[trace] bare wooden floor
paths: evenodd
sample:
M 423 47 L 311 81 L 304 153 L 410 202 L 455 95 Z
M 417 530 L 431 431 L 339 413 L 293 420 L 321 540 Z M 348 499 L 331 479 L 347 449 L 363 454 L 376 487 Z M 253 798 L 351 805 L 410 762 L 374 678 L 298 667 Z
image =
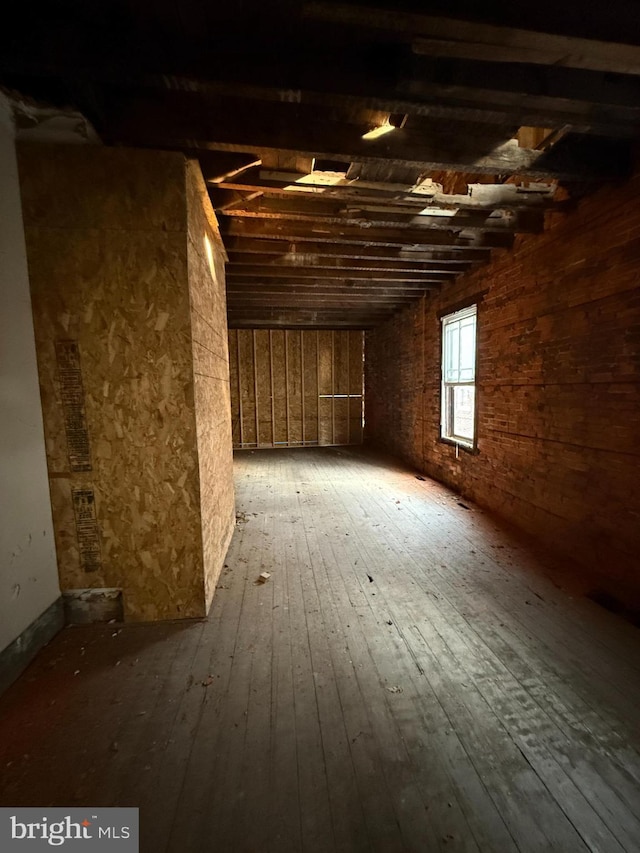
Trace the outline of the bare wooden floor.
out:
M 144 851 L 240 851 L 244 853 L 302 851 L 552 851 L 640 851 L 640 769 L 638 725 L 640 702 L 640 631 L 590 602 L 568 596 L 545 575 L 545 566 L 483 514 L 442 487 L 353 449 L 246 452 L 237 457 L 238 526 L 208 621 L 140 626 L 91 626 L 64 630 L 0 702 L 1 805 L 140 805 Z M 272 573 L 266 584 L 254 583 L 262 570 Z

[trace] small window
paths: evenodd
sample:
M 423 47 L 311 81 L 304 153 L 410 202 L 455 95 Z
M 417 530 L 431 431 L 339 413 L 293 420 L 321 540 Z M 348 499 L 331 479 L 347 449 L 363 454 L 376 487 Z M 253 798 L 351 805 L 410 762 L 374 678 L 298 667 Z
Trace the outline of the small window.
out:
M 475 410 L 476 400 L 475 387 L 476 331 L 477 305 L 474 305 L 442 318 L 442 398 L 441 437 L 469 447 L 475 447 Z

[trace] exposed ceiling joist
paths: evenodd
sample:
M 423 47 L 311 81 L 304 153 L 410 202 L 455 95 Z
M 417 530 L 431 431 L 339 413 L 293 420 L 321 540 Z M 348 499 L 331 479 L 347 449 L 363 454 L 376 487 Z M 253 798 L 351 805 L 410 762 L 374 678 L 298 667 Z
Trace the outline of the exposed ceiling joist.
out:
M 350 111 L 365 108 L 391 114 L 404 114 L 436 121 L 493 125 L 505 129 L 521 126 L 556 128 L 571 127 L 574 132 L 620 138 L 636 138 L 640 129 L 640 109 L 634 101 L 625 107 L 585 100 L 586 94 L 582 91 L 579 100 L 544 93 L 539 85 L 519 93 L 508 90 L 492 90 L 479 85 L 480 79 L 464 88 L 411 76 L 398 80 L 392 88 L 371 85 L 369 76 L 355 84 L 338 76 L 329 82 L 324 75 L 321 84 L 309 87 L 285 88 L 269 85 L 265 76 L 255 75 L 262 83 L 250 86 L 236 81 L 206 80 L 192 78 L 164 77 L 164 86 L 171 91 L 197 92 L 246 100 L 309 106 Z
M 112 120 L 113 132 L 117 138 L 130 144 L 140 144 L 151 135 L 161 147 L 230 152 L 251 153 L 263 159 L 278 157 L 283 153 L 296 158 L 323 158 L 345 163 L 380 163 L 392 161 L 395 165 L 423 172 L 458 170 L 491 175 L 519 175 L 537 179 L 588 180 L 619 176 L 629 165 L 621 155 L 615 159 L 605 156 L 615 144 L 593 137 L 581 138 L 570 156 L 557 153 L 564 141 L 549 151 L 522 148 L 511 138 L 516 128 L 490 128 L 484 135 L 477 129 L 435 125 L 429 130 L 407 126 L 376 140 L 366 140 L 361 137 L 368 127 L 367 123 L 313 115 L 301 120 L 299 107 L 288 103 L 266 105 L 260 102 L 230 103 L 229 99 L 208 99 L 193 93 L 164 95 L 132 100 Z
M 634 75 L 640 75 L 640 46 L 522 29 L 403 11 L 324 2 L 305 2 L 304 12 L 306 16 L 332 22 L 380 29 L 402 35 L 413 44 L 414 50 L 433 56 L 451 56 L 499 62 L 524 63 Z
M 480 232 L 454 233 L 429 229 L 401 229 L 358 226 L 326 226 L 311 223 L 303 224 L 286 220 L 281 221 L 253 219 L 229 218 L 221 224 L 221 230 L 226 238 L 230 236 L 253 237 L 290 242 L 302 239 L 306 242 L 351 243 L 356 245 L 379 246 L 401 249 L 411 248 L 421 250 L 465 248 L 511 248 L 513 235 L 509 233 Z
M 341 294 L 356 295 L 364 299 L 372 297 L 396 298 L 402 296 L 413 298 L 422 295 L 428 290 L 437 288 L 439 284 L 426 282 L 419 285 L 411 284 L 392 284 L 381 282 L 354 283 L 334 282 L 295 282 L 291 283 L 275 282 L 264 282 L 257 285 L 230 281 L 228 287 L 228 294 L 269 295 L 288 295 L 333 296 Z
M 387 285 L 395 283 L 406 285 L 411 284 L 418 286 L 441 283 L 446 280 L 450 280 L 455 276 L 442 273 L 434 273 L 422 276 L 411 276 L 401 277 L 397 275 L 381 276 L 373 274 L 356 273 L 337 277 L 333 271 L 328 271 L 328 275 L 324 276 L 321 271 L 315 270 L 294 275 L 289 278 L 285 275 L 278 275 L 268 276 L 263 272 L 257 271 L 253 275 L 236 272 L 231 265 L 227 272 L 227 281 L 231 284 L 235 282 L 240 282 L 256 286 L 261 286 L 267 282 L 285 284 L 289 282 L 329 283 L 342 286 L 348 289 L 351 282 L 375 282 Z
M 481 263 L 489 257 L 491 249 L 458 245 L 448 246 L 435 246 L 424 251 L 412 246 L 388 247 L 365 242 L 317 242 L 298 239 L 290 242 L 264 238 L 232 236 L 227 232 L 225 243 L 228 254 L 250 256 L 257 253 L 284 258 L 299 258 L 310 257 L 312 266 L 317 259 L 333 258 L 349 260 L 365 260 L 376 259 L 393 263 L 430 263 L 436 261 L 440 264 Z
M 543 228 L 543 217 L 538 211 L 500 212 L 490 214 L 485 211 L 428 210 L 418 213 L 401 213 L 392 207 L 387 210 L 383 207 L 376 209 L 370 207 L 335 205 L 316 203 L 300 203 L 270 199 L 260 203 L 248 203 L 238 202 L 238 207 L 226 207 L 222 210 L 227 217 L 295 222 L 306 222 L 314 224 L 397 229 L 414 229 L 418 231 L 435 231 L 456 232 L 469 230 L 502 233 L 506 232 L 539 233 Z
M 412 264 L 407 261 L 383 260 L 379 259 L 361 260 L 350 258 L 337 258 L 318 255 L 292 253 L 284 256 L 268 254 L 232 252 L 228 254 L 231 269 L 238 272 L 257 267 L 266 275 L 273 274 L 274 269 L 279 274 L 295 274 L 295 270 L 301 267 L 309 271 L 317 270 L 332 271 L 334 275 L 347 276 L 354 272 L 417 274 L 427 274 L 431 272 L 447 272 L 453 275 L 464 271 L 469 268 L 471 262 L 437 262 Z
M 166 3 L 151 5 L 143 20 L 131 0 L 121 0 L 116 23 L 102 6 L 90 15 L 69 16 L 58 24 L 56 12 L 30 20 L 29 27 L 0 33 L 0 82 L 86 110 L 108 144 L 177 150 L 200 161 L 228 255 L 226 296 L 232 327 L 368 328 L 432 289 L 446 288 L 458 275 L 491 257 L 492 249 L 510 249 L 516 234 L 541 232 L 547 215 L 566 212 L 582 194 L 629 173 L 632 146 L 640 137 L 640 45 L 626 43 L 636 18 L 628 8 L 619 21 L 611 8 L 541 0 L 533 5 L 462 3 L 468 17 L 452 20 L 446 0 L 434 0 L 427 15 L 416 0 L 393 4 L 291 0 L 266 5 L 255 0 L 219 8 L 198 3 L 186 12 Z M 375 139 L 365 138 L 371 130 L 387 131 Z M 119 62 L 112 62 L 117 40 Z
M 215 184 L 215 188 L 232 192 L 252 194 L 258 192 L 265 196 L 286 199 L 291 197 L 334 199 L 361 205 L 379 205 L 384 201 L 387 209 L 408 212 L 413 209 L 418 212 L 427 207 L 449 210 L 493 210 L 499 208 L 513 210 L 544 209 L 562 210 L 566 205 L 553 201 L 555 184 L 543 184 L 546 190 L 532 190 L 512 184 L 475 184 L 466 195 L 445 193 L 437 189 L 431 191 L 419 185 L 414 187 L 345 179 L 333 185 L 316 185 L 311 182 L 312 175 L 302 177 L 295 173 L 291 173 L 288 180 L 284 178 L 278 181 L 259 179 L 243 182 L 223 181 Z
M 326 311 L 286 309 L 268 308 L 244 309 L 239 310 L 229 309 L 228 314 L 228 323 L 230 329 L 241 328 L 257 329 L 262 328 L 291 328 L 360 330 L 373 328 L 383 322 L 389 316 L 389 312 L 385 310 L 376 314 L 352 312 L 345 316 L 345 310 Z

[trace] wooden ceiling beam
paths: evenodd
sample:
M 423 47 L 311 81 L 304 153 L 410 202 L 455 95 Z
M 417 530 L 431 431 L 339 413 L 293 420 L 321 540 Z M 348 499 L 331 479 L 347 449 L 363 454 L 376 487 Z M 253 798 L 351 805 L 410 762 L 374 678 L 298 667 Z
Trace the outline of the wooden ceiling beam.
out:
M 393 312 L 386 307 L 369 307 L 362 305 L 358 308 L 354 308 L 349 317 L 345 316 L 344 306 L 340 305 L 336 307 L 320 307 L 315 308 L 307 307 L 304 311 L 321 313 L 326 317 L 332 317 L 339 320 L 348 320 L 353 323 L 363 318 L 378 319 L 386 318 Z M 283 304 L 270 306 L 248 306 L 228 309 L 228 317 L 235 317 L 251 313 L 256 316 L 261 316 L 265 319 L 279 311 L 288 311 L 295 310 L 295 306 Z
M 250 314 L 236 318 L 229 316 L 228 321 L 228 329 L 288 329 L 362 331 L 374 328 L 381 324 L 384 320 L 364 318 L 357 321 L 347 320 L 340 320 L 333 318 L 324 318 L 317 312 L 302 312 L 290 313 L 280 313 L 267 319 Z
M 192 93 L 167 92 L 161 95 L 130 99 L 110 122 L 112 138 L 128 144 L 142 144 L 153 138 L 156 147 L 252 153 L 258 157 L 276 157 L 283 153 L 291 157 L 320 157 L 346 163 L 378 163 L 392 161 L 398 166 L 425 171 L 459 170 L 494 175 L 520 175 L 538 179 L 585 180 L 620 176 L 621 165 L 609 159 L 594 162 L 594 157 L 584 157 L 584 147 L 577 147 L 575 155 L 557 159 L 553 156 L 557 146 L 546 152 L 522 148 L 510 138 L 516 128 L 487 127 L 486 135 L 480 134 L 477 127 L 453 131 L 435 124 L 428 135 L 420 128 L 412 131 L 409 125 L 375 140 L 361 139 L 369 125 L 316 116 L 301 121 L 296 104 L 249 102 L 244 104 L 224 99 L 211 99 Z
M 227 294 L 248 292 L 263 293 L 267 292 L 278 293 L 324 293 L 347 294 L 351 293 L 372 294 L 379 293 L 386 294 L 405 293 L 411 295 L 419 295 L 428 290 L 439 287 L 440 282 L 428 282 L 419 284 L 409 283 L 366 281 L 368 282 L 298 281 L 261 281 L 258 285 L 254 282 L 243 282 L 234 280 L 227 283 Z
M 228 253 L 228 271 L 232 270 L 242 273 L 246 268 L 258 266 L 263 270 L 273 269 L 282 274 L 288 270 L 292 271 L 298 268 L 332 270 L 347 275 L 353 271 L 382 271 L 390 273 L 414 273 L 426 274 L 430 272 L 455 273 L 462 272 L 468 269 L 472 262 L 468 261 L 449 262 L 413 263 L 407 260 L 358 260 L 350 258 L 331 257 L 308 253 L 295 253 L 282 255 L 265 253 L 261 254 L 250 254 L 234 251 Z
M 258 310 L 265 308 L 274 308 L 287 309 L 302 308 L 319 310 L 366 311 L 394 313 L 397 309 L 406 308 L 410 300 L 375 299 L 349 300 L 330 298 L 320 298 L 302 297 L 294 299 L 284 299 L 280 297 L 266 297 L 260 301 L 247 297 L 234 300 L 229 306 L 229 310 L 238 311 L 245 309 Z
M 350 329 L 357 330 L 375 327 L 393 315 L 393 312 L 360 312 L 352 311 L 346 316 L 344 310 L 291 310 L 274 308 L 264 310 L 244 309 L 228 312 L 228 328 L 305 328 L 328 329 Z
M 388 261 L 399 263 L 433 263 L 449 265 L 481 263 L 489 258 L 491 249 L 461 246 L 435 247 L 430 250 L 422 251 L 408 247 L 399 248 L 370 245 L 365 243 L 311 242 L 300 239 L 293 242 L 281 241 L 276 239 L 230 236 L 226 234 L 225 243 L 229 256 L 234 258 L 247 257 L 250 264 L 252 255 L 258 254 L 264 257 L 277 257 L 281 263 L 286 258 L 309 258 L 312 264 L 317 259 L 320 266 L 324 260 L 355 260 L 365 262 L 375 259 L 381 263 Z
M 303 224 L 299 222 L 221 217 L 220 228 L 226 243 L 227 237 L 253 237 L 291 242 L 302 240 L 307 243 L 350 243 L 360 246 L 372 246 L 402 249 L 415 249 L 423 251 L 459 248 L 465 249 L 472 248 L 490 249 L 497 248 L 511 248 L 514 236 L 510 233 L 480 232 L 453 233 L 428 229 L 405 229 L 362 227 L 338 225 L 331 227 L 311 223 Z
M 344 271 L 332 269 L 324 270 L 316 267 L 280 268 L 263 267 L 259 265 L 236 267 L 230 264 L 226 269 L 226 277 L 228 282 L 239 280 L 303 280 L 312 279 L 316 281 L 366 281 L 399 282 L 420 284 L 425 281 L 447 281 L 452 279 L 457 275 L 456 271 L 410 272 L 398 272 L 390 270 L 360 270 Z
M 548 33 L 417 13 L 404 12 L 396 8 L 385 9 L 324 2 L 310 2 L 305 4 L 304 13 L 306 17 L 369 29 L 379 29 L 402 36 L 412 43 L 415 51 L 433 56 L 449 56 L 498 62 L 521 63 L 589 70 L 610 73 L 640 75 L 640 46 L 636 45 Z
M 380 205 L 383 200 L 389 210 L 396 210 L 409 214 L 414 208 L 417 213 L 426 208 L 476 210 L 508 209 L 513 211 L 540 208 L 558 210 L 564 209 L 566 204 L 553 201 L 554 184 L 544 184 L 547 190 L 528 191 L 513 184 L 491 184 L 477 185 L 475 195 L 473 189 L 469 195 L 443 193 L 434 188 L 432 193 L 412 191 L 413 187 L 398 185 L 395 189 L 389 184 L 345 180 L 343 184 L 325 186 L 299 182 L 301 175 L 291 173 L 288 183 L 272 181 L 257 178 L 241 183 L 223 181 L 213 185 L 218 188 L 239 193 L 259 193 L 281 200 L 296 198 L 329 200 L 334 199 L 360 205 Z
M 297 304 L 307 301 L 322 304 L 327 301 L 332 301 L 344 305 L 351 302 L 356 302 L 360 305 L 365 304 L 373 304 L 386 305 L 391 302 L 406 304 L 421 298 L 425 295 L 424 291 L 417 294 L 400 294 L 388 296 L 382 296 L 375 294 L 353 294 L 349 297 L 339 294 L 321 294 L 317 296 L 309 295 L 296 295 L 291 297 L 287 294 L 277 293 L 267 293 L 263 296 L 257 296 L 253 294 L 236 294 L 228 300 L 228 308 L 236 308 L 241 303 L 247 301 L 259 306 L 275 302 L 279 304 Z
M 234 81 L 214 80 L 192 77 L 163 76 L 163 84 L 172 91 L 185 91 L 274 103 L 285 101 L 295 104 L 349 111 L 365 108 L 383 113 L 423 117 L 435 122 L 470 122 L 507 128 L 525 126 L 559 129 L 569 126 L 576 132 L 620 138 L 636 138 L 640 127 L 640 110 L 633 104 L 626 108 L 551 97 L 541 94 L 539 83 L 534 90 L 518 95 L 508 91 L 494 91 L 483 88 L 452 89 L 450 84 L 446 85 L 410 77 L 399 81 L 394 89 L 386 89 L 378 84 L 374 89 L 366 76 L 356 83 L 337 76 L 330 83 L 323 77 L 323 88 L 319 92 L 317 77 L 313 85 L 291 88 L 269 85 L 268 74 L 254 77 L 261 80 L 261 84 L 247 84 Z
M 451 281 L 455 276 L 440 273 L 413 277 L 387 277 L 375 275 L 367 276 L 352 276 L 318 275 L 313 271 L 308 275 L 304 270 L 298 275 L 289 277 L 285 276 L 267 276 L 258 271 L 254 275 L 242 274 L 231 274 L 227 271 L 227 285 L 238 283 L 259 286 L 269 284 L 280 284 L 285 285 L 299 282 L 300 284 L 311 283 L 321 284 L 325 283 L 337 286 L 349 286 L 349 282 L 360 283 L 376 282 L 385 286 L 396 285 L 413 285 L 418 287 L 441 284 L 443 282 Z
M 330 212 L 330 206 L 312 201 L 307 203 L 271 200 L 269 202 L 224 209 L 220 211 L 224 216 L 268 220 L 284 220 L 334 226 L 372 227 L 394 229 L 412 229 L 428 231 L 459 231 L 474 230 L 486 232 L 541 233 L 544 228 L 543 212 L 530 210 L 517 213 L 508 211 L 500 215 L 489 214 L 485 211 L 463 211 L 449 215 L 426 215 L 414 214 L 404 215 L 391 209 L 386 211 L 361 208 L 344 208 L 342 212 L 339 205 L 334 206 L 334 212 Z

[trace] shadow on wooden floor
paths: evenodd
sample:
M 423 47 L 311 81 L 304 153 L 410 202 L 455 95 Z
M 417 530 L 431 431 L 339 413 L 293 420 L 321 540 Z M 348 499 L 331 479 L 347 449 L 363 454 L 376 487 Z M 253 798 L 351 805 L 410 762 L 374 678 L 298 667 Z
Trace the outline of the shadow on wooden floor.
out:
M 236 454 L 238 524 L 208 620 L 181 623 L 67 628 L 0 700 L 0 805 L 132 805 L 141 807 L 142 851 L 238 851 L 242 853 L 304 851 L 540 851 L 621 853 L 640 850 L 640 766 L 637 724 L 640 699 L 640 632 L 588 600 L 569 595 L 545 576 L 551 569 L 525 543 L 453 493 L 394 462 L 353 450 L 326 448 Z M 260 571 L 271 574 L 265 584 L 256 583 Z

